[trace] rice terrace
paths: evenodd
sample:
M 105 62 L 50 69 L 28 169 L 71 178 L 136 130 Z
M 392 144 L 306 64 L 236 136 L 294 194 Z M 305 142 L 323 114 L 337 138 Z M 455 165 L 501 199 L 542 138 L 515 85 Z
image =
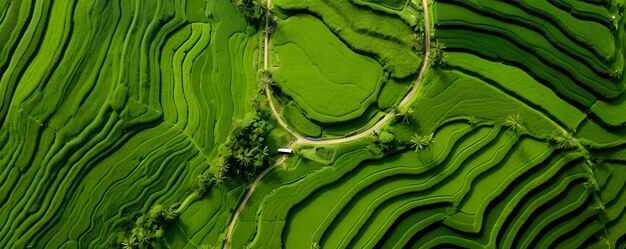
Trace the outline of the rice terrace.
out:
M 0 248 L 156 248 L 189 249 L 293 248 L 298 249 L 375 248 L 626 248 L 626 78 L 623 74 L 626 59 L 625 0 L 41 0 L 0 0 Z

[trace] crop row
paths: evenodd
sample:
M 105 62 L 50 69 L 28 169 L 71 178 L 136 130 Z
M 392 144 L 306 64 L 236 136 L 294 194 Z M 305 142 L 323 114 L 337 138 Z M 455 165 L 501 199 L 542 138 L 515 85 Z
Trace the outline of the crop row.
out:
M 436 143 L 423 152 L 404 152 L 375 161 L 363 161 L 362 154 L 347 153 L 342 155 L 363 162 L 359 163 L 338 160 L 329 168 L 308 174 L 294 182 L 273 183 L 275 189 L 257 196 L 255 201 L 262 208 L 252 223 L 240 223 L 236 231 L 250 234 L 237 239 L 256 248 L 284 246 L 288 247 L 318 244 L 325 247 L 342 248 L 348 247 L 369 248 L 381 248 L 423 246 L 497 247 L 526 246 L 542 247 L 591 245 L 598 243 L 597 236 L 603 233 L 604 223 L 610 229 L 618 231 L 611 239 L 620 238 L 619 217 L 623 216 L 624 206 L 621 195 L 624 187 L 621 181 L 623 165 L 602 164 L 595 171 L 595 178 L 591 177 L 587 165 L 581 162 L 583 153 L 557 149 L 542 140 L 489 126 L 471 127 L 461 122 L 452 122 L 436 130 Z M 595 195 L 588 184 L 591 179 L 596 179 L 601 187 L 600 195 Z M 600 221 L 604 215 L 596 203 L 605 203 L 610 222 Z M 302 170 L 311 166 L 298 163 L 295 169 Z
M 412 52 L 409 46 L 410 38 L 414 31 L 409 25 L 397 17 L 354 5 L 351 1 L 310 0 L 302 1 L 279 0 L 272 3 L 282 9 L 309 13 L 319 17 L 325 24 L 353 50 L 360 53 L 373 55 L 394 78 L 405 78 L 417 73 L 420 65 L 421 59 L 418 55 Z
M 490 5 L 450 0 L 435 3 L 437 22 L 437 37 L 448 46 L 450 67 L 486 81 L 541 112 L 566 129 L 586 130 L 587 134 L 599 127 L 610 127 L 614 132 L 623 133 L 625 121 L 618 113 L 625 108 L 623 91 L 624 79 L 621 75 L 624 66 L 623 59 L 624 29 L 612 28 L 598 21 L 582 18 L 564 17 L 567 13 L 549 3 L 540 3 L 544 7 L 539 8 L 535 2 L 501 3 Z M 617 15 L 617 7 L 608 5 L 602 8 L 594 7 L 599 13 Z M 513 80 L 507 78 L 512 71 L 518 71 Z M 618 25 L 624 22 L 621 18 L 613 19 L 609 16 Z M 583 115 L 589 118 L 583 121 Z
M 318 19 L 309 15 L 295 15 L 280 23 L 272 40 L 273 49 L 277 52 L 279 63 L 278 68 L 272 76 L 282 91 L 293 99 L 298 106 L 302 108 L 308 117 L 315 121 L 323 123 L 332 123 L 341 122 L 357 118 L 375 101 L 382 82 L 385 80 L 381 66 L 374 60 L 368 57 L 354 53 L 329 31 L 327 27 Z M 302 33 L 302 29 L 310 32 Z
M 198 172 L 206 168 L 217 147 L 229 133 L 232 117 L 241 116 L 251 108 L 247 103 L 256 91 L 256 70 L 249 62 L 257 59 L 258 36 L 254 34 L 229 0 L 214 1 L 188 1 L 184 3 L 173 1 L 125 1 L 100 3 L 89 1 L 12 1 L 0 3 L 0 69 L 1 94 L 0 144 L 0 247 L 37 248 L 82 247 L 117 247 L 117 235 L 133 223 L 137 212 L 147 212 L 154 204 L 170 205 L 184 198 Z M 199 205 L 209 206 L 216 213 L 213 225 L 200 222 L 189 213 L 181 214 L 181 223 L 205 233 L 201 238 L 168 237 L 164 243 L 174 245 L 216 240 L 224 229 L 232 211 L 223 205 L 218 198 L 196 203 L 191 210 L 197 210 Z M 221 196 L 233 205 L 242 190 L 224 188 L 215 189 L 215 196 Z

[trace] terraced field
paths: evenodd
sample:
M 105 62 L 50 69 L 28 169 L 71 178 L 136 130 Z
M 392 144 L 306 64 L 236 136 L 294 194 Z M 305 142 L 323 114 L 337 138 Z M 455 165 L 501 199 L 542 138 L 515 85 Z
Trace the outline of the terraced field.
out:
M 623 73 L 625 56 L 624 1 L 585 0 L 509 1 L 479 0 L 308 0 L 66 1 L 15 0 L 0 2 L 0 248 L 506 248 L 626 248 L 626 99 Z M 282 146 L 293 150 L 293 154 L 277 155 Z

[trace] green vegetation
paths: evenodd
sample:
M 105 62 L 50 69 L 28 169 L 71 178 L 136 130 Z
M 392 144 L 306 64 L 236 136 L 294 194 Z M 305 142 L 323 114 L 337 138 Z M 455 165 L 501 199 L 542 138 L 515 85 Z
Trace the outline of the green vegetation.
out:
M 267 0 L 232 0 L 234 5 L 238 8 L 245 18 L 251 25 L 259 27 L 262 21 L 264 21 L 266 10 Z
M 261 168 L 268 165 L 270 154 L 265 139 L 271 128 L 267 120 L 269 119 L 271 113 L 262 111 L 254 111 L 246 114 L 242 120 L 236 120 L 233 124 L 229 135 L 224 143 L 219 146 L 218 153 L 218 157 L 212 162 L 217 171 L 216 176 L 219 178 L 222 174 L 230 173 L 230 175 L 249 179 Z
M 389 8 L 395 10 L 401 10 L 406 6 L 407 2 L 407 0 L 363 0 L 366 2 L 373 4 L 379 5 L 383 7 Z
M 273 0 L 273 4 L 280 9 L 309 13 L 319 17 L 333 33 L 339 37 L 351 48 L 356 52 L 367 54 L 373 54 L 378 61 L 392 77 L 400 79 L 408 77 L 417 73 L 422 59 L 417 54 L 411 53 L 411 49 L 408 45 L 414 32 L 411 27 L 417 23 L 408 23 L 396 17 L 352 4 L 351 1 L 309 0 L 296 1 L 290 0 Z
M 322 22 L 311 16 L 294 16 L 280 23 L 273 38 L 273 44 L 278 56 L 279 64 L 277 70 L 273 73 L 273 77 L 283 91 L 297 103 L 312 120 L 324 123 L 332 123 L 346 121 L 359 117 L 376 99 L 381 84 L 384 79 L 380 65 L 373 59 L 354 53 L 327 29 Z M 309 32 L 302 33 L 302 29 Z
M 400 0 L 273 0 L 268 11 L 264 0 L 52 1 L 0 0 L 0 248 L 303 248 L 626 248 L 626 80 L 623 76 L 626 38 L 623 0 L 477 1 L 455 0 L 416 1 Z M 417 76 L 422 63 L 426 63 L 425 74 Z M 416 92 L 404 100 L 416 83 Z

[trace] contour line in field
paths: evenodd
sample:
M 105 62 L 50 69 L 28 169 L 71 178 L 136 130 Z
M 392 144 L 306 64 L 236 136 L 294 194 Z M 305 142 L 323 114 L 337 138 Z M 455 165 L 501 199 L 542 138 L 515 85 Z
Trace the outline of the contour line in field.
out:
M 387 114 L 369 129 L 357 134 L 343 138 L 314 141 L 308 140 L 290 128 L 281 118 L 271 98 L 271 93 L 269 86 L 265 85 L 264 90 L 267 98 L 273 115 L 281 126 L 297 139 L 290 143 L 286 148 L 291 148 L 295 144 L 331 144 L 342 143 L 356 140 L 364 137 L 368 135 L 379 128 L 389 120 L 395 113 L 395 111 L 391 111 Z M 422 79 L 425 71 L 428 65 L 430 52 L 430 31 L 427 0 L 422 0 L 424 17 L 425 32 L 425 52 L 422 65 L 417 78 L 411 89 L 397 106 L 402 106 L 408 103 L 415 94 Z M 273 164 L 260 173 L 252 184 L 244 198 L 237 209 L 229 226 L 225 239 L 223 249 L 229 248 L 231 236 L 240 213 L 255 190 L 259 182 L 272 170 L 277 166 L 283 163 L 286 159 L 288 155 L 284 155 Z M 267 0 L 265 23 L 264 46 L 264 69 L 268 70 L 269 24 L 269 18 L 270 14 L 271 0 Z

